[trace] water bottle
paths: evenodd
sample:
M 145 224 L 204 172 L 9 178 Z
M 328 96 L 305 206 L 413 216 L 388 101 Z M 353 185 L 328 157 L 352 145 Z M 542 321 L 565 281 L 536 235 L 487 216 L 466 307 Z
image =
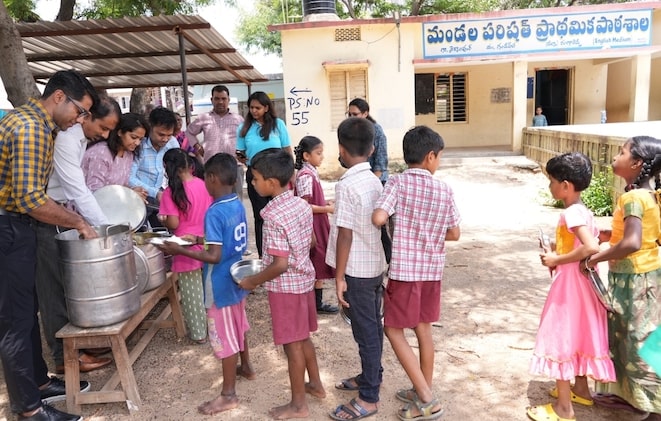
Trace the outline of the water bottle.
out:
M 606 110 L 601 110 L 601 118 L 600 120 L 601 124 L 605 124 L 607 120 Z

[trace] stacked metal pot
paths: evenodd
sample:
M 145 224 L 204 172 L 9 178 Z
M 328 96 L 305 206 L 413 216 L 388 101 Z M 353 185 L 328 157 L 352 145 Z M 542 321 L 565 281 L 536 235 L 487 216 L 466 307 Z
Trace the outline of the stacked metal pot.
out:
M 138 194 L 125 186 L 111 185 L 97 190 L 94 195 L 110 221 L 110 225 L 93 227 L 100 237 L 88 240 L 80 238 L 78 230 L 70 230 L 56 235 L 62 268 L 69 320 L 73 324 L 80 327 L 98 327 L 110 325 L 128 319 L 140 310 L 140 295 L 144 292 L 157 288 L 165 282 L 168 269 L 165 257 L 161 251 L 149 242 L 150 238 L 168 236 L 169 232 L 136 232 L 145 223 L 146 211 L 144 203 Z

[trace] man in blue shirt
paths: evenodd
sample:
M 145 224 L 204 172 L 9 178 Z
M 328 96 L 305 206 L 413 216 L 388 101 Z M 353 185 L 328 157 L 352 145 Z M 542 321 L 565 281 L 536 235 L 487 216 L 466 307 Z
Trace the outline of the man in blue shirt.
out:
M 173 112 L 163 107 L 157 107 L 149 113 L 150 132 L 148 137 L 141 142 L 141 149 L 139 158 L 133 162 L 129 179 L 129 187 L 142 187 L 147 191 L 149 208 L 149 221 L 152 226 L 162 226 L 156 217 L 160 201 L 164 188 L 164 173 L 163 156 L 168 150 L 181 147 L 173 135 L 176 124 L 176 118 Z

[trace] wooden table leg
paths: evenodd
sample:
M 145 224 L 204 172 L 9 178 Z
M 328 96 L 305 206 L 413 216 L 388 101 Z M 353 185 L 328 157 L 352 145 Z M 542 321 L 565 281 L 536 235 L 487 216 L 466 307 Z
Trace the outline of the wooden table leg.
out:
M 172 283 L 168 291 L 168 299 L 170 304 L 172 315 L 172 319 L 175 325 L 175 329 L 178 337 L 183 337 L 185 334 L 185 330 L 182 313 L 181 307 L 178 296 L 177 291 L 177 276 L 173 273 L 169 278 L 168 282 Z
M 79 352 L 75 343 L 75 338 L 64 338 L 63 343 L 65 376 L 66 404 L 68 413 L 81 414 L 81 406 L 78 402 L 77 398 L 81 392 L 80 387 L 79 356 Z
M 120 337 L 114 334 L 111 338 L 112 347 L 116 365 L 122 388 L 127 397 L 127 406 L 131 414 L 134 414 L 139 408 L 142 405 L 132 367 L 125 341 Z

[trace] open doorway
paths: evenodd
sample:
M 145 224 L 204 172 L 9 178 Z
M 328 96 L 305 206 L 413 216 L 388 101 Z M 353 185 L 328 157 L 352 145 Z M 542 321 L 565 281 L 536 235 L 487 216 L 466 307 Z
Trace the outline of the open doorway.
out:
M 541 106 L 545 116 L 549 125 L 564 125 L 572 123 L 571 100 L 571 69 L 541 69 L 536 71 L 535 86 L 535 107 Z

